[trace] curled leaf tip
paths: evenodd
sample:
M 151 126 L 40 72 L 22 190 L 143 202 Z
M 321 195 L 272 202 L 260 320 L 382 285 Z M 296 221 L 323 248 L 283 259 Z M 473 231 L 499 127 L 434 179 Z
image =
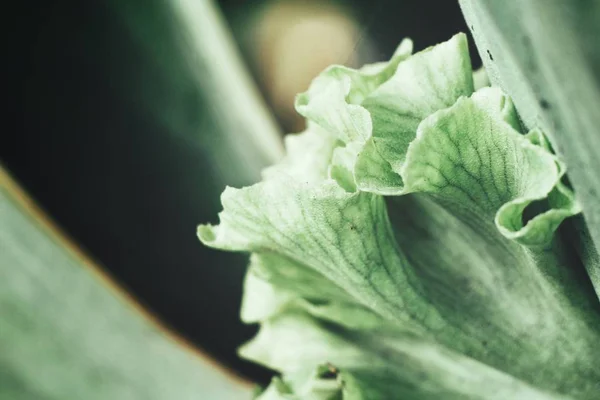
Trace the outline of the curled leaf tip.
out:
M 205 224 L 197 226 L 197 235 L 201 241 L 203 243 L 206 245 L 210 245 L 210 243 L 214 242 L 216 238 L 215 227 L 211 225 Z

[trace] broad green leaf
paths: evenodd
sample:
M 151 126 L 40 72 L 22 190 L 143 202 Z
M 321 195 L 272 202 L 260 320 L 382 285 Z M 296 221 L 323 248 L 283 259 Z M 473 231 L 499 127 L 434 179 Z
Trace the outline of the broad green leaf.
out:
M 232 250 L 278 253 L 319 272 L 344 290 L 362 307 L 369 308 L 402 333 L 410 330 L 545 389 L 557 389 L 565 385 L 565 370 L 577 368 L 593 377 L 598 348 L 597 312 L 585 296 L 589 291 L 566 298 L 560 288 L 579 286 L 566 267 L 568 260 L 559 247 L 533 252 L 503 237 L 495 228 L 492 215 L 474 213 L 456 215 L 429 198 L 393 211 L 402 215 L 422 217 L 417 221 L 396 220 L 390 225 L 382 198 L 366 192 L 348 193 L 331 181 L 313 186 L 280 179 L 271 179 L 252 187 L 239 190 L 228 189 L 223 196 L 224 212 L 220 215 L 221 223 L 218 227 L 202 226 L 199 230 L 200 239 L 210 246 Z M 534 367 L 552 360 L 556 367 L 540 375 Z M 593 388 L 579 379 L 574 391 L 587 393 Z M 332 315 L 351 315 L 332 306 Z M 396 227 L 398 239 L 391 235 L 390 226 Z M 337 325 L 357 325 L 351 320 Z M 323 320 L 336 319 L 324 313 Z M 438 279 L 421 279 L 429 274 Z
M 200 358 L 151 321 L 121 293 L 117 291 L 95 265 L 54 229 L 13 181 L 0 168 L 0 398 L 14 400 L 46 399 L 51 400 L 78 399 L 100 400 L 111 399 L 196 399 L 200 396 L 207 399 L 242 398 L 249 397 L 251 390 L 247 385 L 229 376 L 205 356 Z
M 459 35 L 447 42 L 400 61 L 391 77 L 376 88 L 367 90 L 344 75 L 337 76 L 328 69 L 299 99 L 298 110 L 321 129 L 322 139 L 314 141 L 318 180 L 285 172 L 296 167 L 290 157 L 279 171 L 276 166 L 265 181 L 244 189 L 226 189 L 219 226 L 199 226 L 199 238 L 207 245 L 221 249 L 254 252 L 243 309 L 253 309 L 253 320 L 261 323 L 260 336 L 241 349 L 241 355 L 283 372 L 283 380 L 297 397 L 318 366 L 332 364 L 346 384 L 341 389 L 342 398 L 510 398 L 543 396 L 594 399 L 600 377 L 596 360 L 600 359 L 600 307 L 578 257 L 554 234 L 561 221 L 581 211 L 573 192 L 561 181 L 567 169 L 538 128 L 522 135 L 520 122 L 511 100 L 498 89 L 485 87 L 472 94 L 473 83 L 464 36 Z M 513 394 L 484 388 L 497 380 L 517 391 Z M 460 390 L 467 376 L 475 379 L 467 385 L 472 392 Z M 311 167 L 298 157 L 298 170 Z M 353 89 L 358 93 L 352 101 L 348 98 Z M 303 343 L 300 350 L 290 343 Z
M 413 289 L 408 283 L 404 274 L 405 258 L 397 251 L 382 198 L 368 193 L 347 193 L 332 181 L 327 181 L 317 186 L 281 179 L 272 179 L 250 187 L 239 190 L 228 188 L 221 197 L 226 211 L 220 213 L 220 226 L 200 225 L 198 232 L 200 238 L 205 244 L 221 249 L 263 252 L 268 251 L 275 252 L 307 265 L 334 281 L 341 287 L 350 293 L 361 303 L 394 320 L 403 321 L 415 318 L 437 320 L 436 315 L 430 315 L 427 307 L 423 308 Z M 406 299 L 415 300 L 412 304 L 408 305 Z
M 241 349 L 242 355 L 251 360 L 284 372 L 288 383 L 282 387 L 282 382 L 277 379 L 267 393 L 277 390 L 288 398 L 298 399 L 317 398 L 306 395 L 306 386 L 313 388 L 315 371 L 305 369 L 305 365 L 315 365 L 315 369 L 323 371 L 322 360 L 329 360 L 327 365 L 330 388 L 339 391 L 340 397 L 325 397 L 356 400 L 399 398 L 432 399 L 558 399 L 563 397 L 538 390 L 508 375 L 437 345 L 415 337 L 399 334 L 392 336 L 379 332 L 366 334 L 341 328 L 332 329 L 300 311 L 291 309 L 287 312 L 264 322 L 257 337 Z M 294 391 L 299 397 L 292 397 Z

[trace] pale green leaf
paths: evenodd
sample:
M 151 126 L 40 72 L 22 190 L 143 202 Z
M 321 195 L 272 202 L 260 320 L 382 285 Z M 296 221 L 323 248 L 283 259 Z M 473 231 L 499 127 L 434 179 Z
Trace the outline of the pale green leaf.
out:
M 207 399 L 242 398 L 250 396 L 251 390 L 248 385 L 228 374 L 204 354 L 201 358 L 149 318 L 106 278 L 96 265 L 47 222 L 47 217 L 41 214 L 0 166 L 0 398 L 10 400 L 54 400 L 77 399 L 95 400 L 118 399 L 161 400 L 167 399 L 190 400 L 200 397 Z
M 438 196 L 461 205 L 475 207 L 483 213 L 495 218 L 499 229 L 505 236 L 528 245 L 544 245 L 550 241 L 558 225 L 567 217 L 578 213 L 580 209 L 574 198 L 566 192 L 558 207 L 543 212 L 524 225 L 523 210 L 534 201 L 546 199 L 559 183 L 563 173 L 555 156 L 516 131 L 507 121 L 515 123 L 514 114 L 504 106 L 508 104 L 498 89 L 481 89 L 470 99 L 462 98 L 451 108 L 434 113 L 420 124 L 417 138 L 411 144 L 402 174 L 407 191 L 434 193 Z
M 477 90 L 491 85 L 487 72 L 483 66 L 473 72 L 473 77 L 474 89 Z
M 354 165 L 356 161 L 357 155 L 361 150 L 361 143 L 353 142 L 342 147 L 338 147 L 334 151 L 329 172 L 329 176 L 337 182 L 344 189 L 349 192 L 356 192 L 356 181 L 354 175 Z
M 402 398 L 435 399 L 558 399 L 563 397 L 538 390 L 512 377 L 487 366 L 419 338 L 400 334 L 392 337 L 380 332 L 367 334 L 324 325 L 300 311 L 291 310 L 264 322 L 257 337 L 241 349 L 241 353 L 247 358 L 283 372 L 289 387 L 297 393 L 306 393 L 306 385 L 313 386 L 314 370 L 306 370 L 309 365 L 318 370 L 323 360 L 327 360 L 327 366 L 332 375 L 330 380 L 334 389 L 337 382 L 345 400 Z M 314 398 L 304 395 L 297 398 Z
M 412 51 L 412 42 L 406 40 L 401 43 L 389 63 L 379 63 L 360 70 L 356 70 L 341 66 L 333 66 L 324 71 L 319 77 L 314 80 L 307 92 L 298 95 L 296 99 L 296 108 L 299 113 L 329 132 L 335 134 L 337 138 L 347 143 L 356 140 L 367 140 L 371 133 L 371 123 L 368 113 L 359 105 L 365 97 L 385 81 L 390 78 L 398 64 L 409 56 Z
M 447 42 L 434 46 L 407 58 L 408 52 L 398 51 L 382 74 L 372 76 L 364 74 L 363 70 L 358 71 L 343 67 L 332 67 L 316 78 L 308 91 L 297 97 L 296 106 L 298 112 L 314 123 L 333 134 L 347 145 L 347 149 L 339 150 L 331 171 L 332 177 L 348 190 L 355 190 L 355 185 L 361 190 L 384 194 L 393 194 L 401 190 L 401 180 L 398 174 L 403 163 L 407 147 L 414 138 L 419 122 L 433 112 L 451 106 L 458 97 L 471 94 L 474 88 L 466 37 L 458 34 Z
M 460 4 L 467 23 L 470 27 L 482 59 L 493 84 L 502 87 L 514 100 L 524 121 L 529 128 L 541 127 L 549 136 L 558 153 L 565 159 L 569 167 L 569 177 L 582 205 L 585 220 L 588 225 L 585 229 L 593 241 L 587 243 L 587 247 L 596 246 L 585 253 L 597 253 L 600 242 L 600 189 L 600 157 L 598 157 L 600 116 L 597 109 L 600 102 L 600 52 L 597 39 L 600 33 L 600 2 L 584 0 L 509 0 L 505 1 L 481 0 L 461 0 Z M 594 262 L 585 264 L 595 284 L 596 291 L 600 293 L 600 267 Z
M 560 247 L 533 253 L 502 236 L 493 225 L 493 219 L 467 205 L 465 212 L 456 214 L 426 198 L 396 210 L 405 220 L 395 217 L 391 226 L 381 197 L 363 192 L 348 193 L 329 180 L 318 186 L 295 183 L 288 180 L 271 179 L 249 188 L 238 190 L 228 189 L 223 195 L 224 212 L 220 215 L 221 223 L 218 227 L 204 226 L 199 228 L 200 238 L 208 245 L 219 248 L 259 252 L 276 252 L 314 269 L 344 289 L 361 307 L 366 306 L 400 331 L 413 331 L 546 389 L 556 389 L 565 385 L 564 371 L 576 367 L 593 376 L 598 330 L 597 312 L 586 299 L 587 291 L 567 299 L 560 288 L 581 287 L 565 266 L 566 260 Z M 540 377 L 533 368 L 552 359 L 555 366 Z M 592 389 L 579 380 L 573 390 L 587 392 Z M 353 318 L 338 308 L 332 315 Z M 336 319 L 324 313 L 322 319 Z M 396 239 L 391 233 L 392 225 L 396 230 Z M 437 279 L 422 279 L 429 274 Z M 552 346 L 567 341 L 570 345 Z M 345 325 L 357 325 L 350 320 Z
M 335 148 L 339 145 L 339 141 L 332 135 L 320 128 L 315 124 L 309 123 L 305 131 L 295 134 L 290 134 L 285 137 L 285 141 L 286 155 L 280 162 L 264 170 L 262 175 L 265 180 L 271 177 L 284 175 L 292 179 L 303 181 L 307 183 L 319 182 L 326 179 L 333 154 Z
M 473 82 L 464 36 L 458 35 L 447 42 L 400 61 L 391 76 L 376 87 L 361 84 L 360 72 L 332 68 L 315 80 L 309 91 L 298 98 L 298 110 L 321 129 L 322 139 L 313 139 L 318 179 L 303 179 L 303 174 L 287 174 L 285 170 L 309 168 L 305 157 L 295 158 L 257 185 L 242 189 L 227 189 L 222 196 L 223 209 L 218 226 L 199 226 L 198 235 L 205 244 L 220 249 L 255 252 L 248 278 L 255 283 L 247 290 L 243 308 L 254 308 L 252 320 L 261 322 L 259 337 L 243 347 L 241 355 L 281 371 L 285 382 L 296 396 L 303 391 L 318 365 L 332 365 L 343 382 L 343 399 L 411 397 L 420 398 L 541 398 L 565 395 L 590 400 L 597 391 L 600 330 L 598 301 L 581 269 L 580 259 L 554 234 L 562 220 L 580 211 L 574 194 L 561 180 L 567 170 L 539 129 L 522 135 L 520 121 L 511 100 L 498 89 L 485 87 L 472 94 Z M 498 379 L 498 387 L 517 388 L 515 393 L 484 389 Z M 299 350 L 292 343 L 303 343 Z
M 359 302 L 393 320 L 402 321 L 417 319 L 436 321 L 435 312 L 420 301 L 414 290 L 407 281 L 404 270 L 405 258 L 397 251 L 382 198 L 368 193 L 348 193 L 331 181 L 327 181 L 318 187 L 281 179 L 272 179 L 241 190 L 228 188 L 221 197 L 225 210 L 220 216 L 220 226 L 203 225 L 198 228 L 199 237 L 207 245 L 221 249 L 263 252 L 268 251 L 277 252 L 298 262 L 305 264 L 331 279 L 348 292 Z
M 458 34 L 447 42 L 435 46 L 418 53 L 399 64 L 393 77 L 379 87 L 366 98 L 362 105 L 369 112 L 373 127 L 373 143 L 382 157 L 387 161 L 394 172 L 399 173 L 403 163 L 407 147 L 414 138 L 418 124 L 427 116 L 436 111 L 450 106 L 461 96 L 469 96 L 473 90 L 472 72 L 468 52 L 466 36 Z

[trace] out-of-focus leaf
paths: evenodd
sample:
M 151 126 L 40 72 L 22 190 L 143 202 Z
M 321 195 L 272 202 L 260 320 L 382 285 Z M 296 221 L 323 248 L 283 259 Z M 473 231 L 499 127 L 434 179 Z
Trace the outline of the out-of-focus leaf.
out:
M 173 399 L 250 399 L 251 389 L 241 381 L 229 375 L 208 358 L 195 354 L 134 309 L 124 296 L 113 288 L 95 265 L 54 229 L 4 171 L 0 168 L 0 399 L 21 400 L 46 400 L 84 399 L 88 400 L 125 399 L 156 400 Z
M 132 96 L 160 123 L 165 124 L 175 135 L 192 132 L 194 136 L 201 135 L 201 140 L 210 146 L 210 151 L 206 155 L 214 165 L 223 164 L 226 159 L 237 165 L 233 168 L 220 167 L 220 171 L 226 180 L 255 179 L 257 171 L 265 165 L 280 158 L 283 152 L 278 127 L 243 62 L 225 20 L 213 0 L 154 0 L 146 7 L 130 2 L 113 0 L 108 2 L 116 14 L 122 19 L 149 59 L 161 69 L 163 77 L 170 84 L 164 90 L 174 104 L 155 98 L 161 95 L 160 89 L 144 80 L 144 87 L 126 95 Z M 194 113 L 206 113 L 209 124 L 193 129 L 185 125 L 185 114 L 196 102 L 190 100 L 189 93 L 200 96 L 202 108 L 198 108 Z M 165 32 L 157 31 L 155 24 L 160 20 L 156 15 L 166 15 L 168 22 L 161 27 Z M 247 169 L 237 167 L 238 163 Z
M 187 1 L 194 10 L 175 9 L 175 1 L 165 0 L 88 2 L 76 0 L 42 2 L 35 0 L 36 6 L 19 4 L 18 19 L 29 23 L 19 25 L 13 46 L 20 51 L 10 53 L 12 78 L 17 88 L 8 94 L 16 110 L 9 113 L 17 130 L 0 135 L 0 159 L 43 208 L 121 283 L 171 325 L 223 363 L 264 382 L 266 373 L 252 368 L 236 356 L 234 348 L 254 334 L 255 328 L 242 325 L 237 315 L 247 257 L 216 252 L 199 246 L 193 235 L 194 221 L 210 219 L 220 208 L 219 195 L 225 183 L 247 186 L 260 178 L 260 170 L 276 157 L 268 143 L 279 140 L 269 115 L 262 120 L 260 99 L 247 76 L 228 76 L 243 65 L 227 30 L 227 24 L 212 1 Z M 272 140 L 255 140 L 249 134 L 256 133 Z M 199 48 L 202 42 L 212 47 L 208 49 Z M 228 87 L 219 91 L 218 86 L 223 83 Z M 229 267 L 214 269 L 215 264 Z

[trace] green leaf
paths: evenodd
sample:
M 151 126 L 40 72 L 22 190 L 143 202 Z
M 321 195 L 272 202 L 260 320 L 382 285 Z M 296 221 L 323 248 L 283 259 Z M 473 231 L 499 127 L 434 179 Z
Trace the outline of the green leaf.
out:
M 461 96 L 467 96 L 473 92 L 472 72 L 468 52 L 466 37 L 460 33 L 447 42 L 435 46 L 418 53 L 399 65 L 393 77 L 366 98 L 362 105 L 369 113 L 373 122 L 373 144 L 382 158 L 389 163 L 392 171 L 399 173 L 404 161 L 407 147 L 414 138 L 418 124 L 427 116 L 436 111 L 450 106 Z M 360 156 L 357 163 L 361 163 Z
M 314 312 L 318 312 L 318 307 L 311 303 L 325 304 L 334 300 L 345 303 L 352 300 L 349 295 L 318 272 L 288 258 L 269 253 L 262 253 L 252 255 L 246 279 L 241 315 L 243 321 L 248 323 L 259 322 L 277 313 L 282 309 L 290 304 L 296 303 Z
M 236 251 L 276 252 L 311 267 L 335 282 L 363 304 L 395 320 L 406 320 L 414 317 L 404 309 L 408 306 L 404 298 L 414 297 L 403 273 L 405 260 L 397 251 L 382 198 L 368 193 L 348 193 L 331 181 L 315 186 L 283 179 L 270 179 L 254 186 L 239 190 L 229 188 L 221 195 L 225 210 L 220 216 L 220 226 L 203 225 L 198 228 L 199 237 L 206 244 L 212 247 Z M 420 314 L 418 301 L 410 305 L 414 314 Z M 426 310 L 419 318 L 437 318 Z
M 469 97 L 473 84 L 463 35 L 452 40 L 399 62 L 394 74 L 374 90 L 358 90 L 360 105 L 347 99 L 356 84 L 326 72 L 300 99 L 299 110 L 322 129 L 319 148 L 318 179 L 308 180 L 285 172 L 296 167 L 287 164 L 253 187 L 226 190 L 221 198 L 224 207 L 218 226 L 199 226 L 199 238 L 207 245 L 228 250 L 255 252 L 248 280 L 255 281 L 245 294 L 244 309 L 254 308 L 252 320 L 261 322 L 260 336 L 242 349 L 241 355 L 281 371 L 285 382 L 296 395 L 319 365 L 331 363 L 345 382 L 341 393 L 349 398 L 470 398 L 506 398 L 534 396 L 571 396 L 591 400 L 597 391 L 600 330 L 599 306 L 588 280 L 582 277 L 580 259 L 554 234 L 560 222 L 580 211 L 574 195 L 561 181 L 566 169 L 540 130 L 535 129 L 524 136 L 513 103 L 499 89 L 483 87 Z M 471 393 L 458 390 L 459 382 L 481 373 L 481 382 L 520 388 L 512 395 L 498 390 L 483 392 L 487 385 L 470 382 Z M 311 167 L 298 158 L 299 170 Z M 343 91 L 331 89 L 344 84 Z M 291 344 L 302 343 L 301 350 Z
M 384 194 L 396 194 L 402 185 L 399 173 L 409 143 L 414 139 L 419 122 L 434 111 L 451 106 L 459 96 L 470 94 L 474 88 L 466 37 L 460 33 L 447 42 L 422 51 L 407 59 L 409 51 L 403 51 L 404 41 L 386 69 L 382 67 L 379 75 L 365 75 L 365 71 L 333 66 L 316 78 L 308 91 L 297 96 L 296 107 L 298 112 L 327 131 L 332 133 L 345 144 L 346 148 L 337 149 L 330 175 L 349 191 L 360 190 Z
M 580 212 L 577 202 L 564 186 L 557 187 L 564 172 L 556 158 L 544 148 L 533 143 L 514 129 L 516 118 L 509 101 L 498 89 L 483 88 L 470 99 L 461 99 L 452 107 L 433 114 L 420 124 L 417 138 L 411 143 L 402 174 L 408 192 L 430 192 L 449 201 L 459 203 L 461 207 L 476 207 L 485 215 L 495 219 L 500 232 L 507 237 L 528 245 L 545 245 L 551 240 L 555 230 L 564 219 Z M 563 195 L 564 201 L 556 201 L 558 208 L 552 208 L 537 215 L 524 225 L 523 211 L 534 201 L 546 199 L 556 187 L 556 196 Z
M 205 355 L 196 354 L 142 313 L 140 306 L 136 305 L 109 281 L 99 268 L 47 222 L 47 217 L 38 212 L 30 201 L 0 167 L 0 343 L 0 398 L 15 400 L 47 399 L 52 400 L 77 399 L 101 400 L 110 399 L 195 399 L 200 394 L 206 398 L 242 398 L 250 395 L 250 388 L 224 371 Z
M 484 67 L 480 67 L 480 68 L 474 71 L 473 73 L 473 77 L 474 89 L 476 90 L 481 89 L 481 88 L 490 86 L 490 81 L 487 72 Z
M 564 159 L 569 167 L 569 178 L 578 195 L 587 225 L 585 229 L 594 242 L 587 242 L 587 247 L 596 245 L 594 249 L 586 250 L 585 254 L 596 253 L 600 244 L 600 189 L 600 157 L 596 154 L 600 144 L 598 129 L 600 125 L 600 115 L 597 111 L 600 103 L 600 52 L 597 42 L 600 32 L 600 2 L 584 0 L 563 1 L 559 0 L 511 0 L 502 2 L 487 0 L 461 0 L 460 4 L 492 83 L 501 87 L 513 98 L 524 122 L 530 128 L 540 127 L 548 134 L 555 149 Z M 585 264 L 598 293 L 600 293 L 600 266 L 593 262 Z
M 390 325 L 400 332 L 414 332 L 425 338 L 440 343 L 545 389 L 557 389 L 565 384 L 565 370 L 577 368 L 593 376 L 597 352 L 598 328 L 597 311 L 587 297 L 588 292 L 563 294 L 565 288 L 581 290 L 582 286 L 565 267 L 569 261 L 560 246 L 533 252 L 503 237 L 495 228 L 491 219 L 471 208 L 469 213 L 455 215 L 453 206 L 445 208 L 430 198 L 403 196 L 410 203 L 390 208 L 405 219 L 395 217 L 391 226 L 382 197 L 364 192 L 348 193 L 329 180 L 315 186 L 281 179 L 272 179 L 242 190 L 227 189 L 222 199 L 225 208 L 219 227 L 200 226 L 199 234 L 204 243 L 217 248 L 280 254 L 301 264 L 323 275 L 322 285 L 327 285 L 327 279 L 342 289 L 357 303 L 354 307 L 366 307 L 383 318 L 381 326 Z M 332 305 L 329 313 L 312 312 L 316 316 L 343 326 L 360 326 L 346 306 Z M 535 368 L 551 359 L 555 367 L 541 376 Z M 593 387 L 578 379 L 577 386 L 569 389 L 587 394 Z M 264 316 L 280 313 L 293 297 L 289 296 Z M 569 345 L 553 346 L 568 339 Z M 277 267 L 289 269 L 284 261 Z M 391 234 L 392 225 L 396 230 L 396 238 Z M 292 288 L 292 278 L 286 287 Z M 297 297 L 304 296 L 301 288 Z M 270 352 L 279 353 L 278 347 Z
M 371 135 L 371 123 L 367 112 L 358 105 L 367 95 L 392 76 L 395 68 L 400 62 L 408 57 L 412 51 L 412 44 L 411 40 L 405 40 L 399 46 L 389 63 L 379 64 L 364 67 L 361 71 L 341 66 L 333 66 L 324 71 L 319 77 L 314 80 L 307 92 L 298 95 L 296 99 L 296 108 L 299 113 L 320 126 L 327 131 L 335 134 L 337 138 L 347 143 L 356 140 L 365 140 Z
M 287 384 L 277 377 L 274 377 L 270 385 L 261 393 L 254 400 L 296 400 L 297 398 Z
M 303 181 L 307 183 L 319 182 L 326 179 L 334 150 L 339 145 L 339 141 L 332 135 L 314 124 L 309 123 L 305 131 L 295 134 L 290 134 L 285 137 L 285 141 L 286 155 L 280 162 L 264 170 L 262 175 L 265 179 L 285 175 L 292 179 Z
M 508 375 L 437 345 L 415 337 L 398 334 L 392 336 L 379 332 L 365 334 L 359 331 L 350 331 L 338 328 L 333 329 L 298 310 L 291 310 L 265 321 L 257 337 L 241 349 L 242 356 L 285 373 L 287 391 L 297 393 L 299 397 L 280 397 L 308 399 L 306 387 L 314 388 L 315 370 L 306 370 L 306 365 L 315 365 L 316 371 L 328 371 L 328 379 L 321 379 L 320 384 L 329 383 L 331 392 L 340 391 L 343 399 L 386 399 L 390 398 L 449 399 L 558 399 L 563 397 L 538 390 Z M 269 390 L 274 391 L 282 383 L 277 379 Z M 323 360 L 329 360 L 326 366 L 319 365 Z
M 594 243 L 591 237 L 588 229 L 584 221 L 581 218 L 574 221 L 573 228 L 569 233 L 569 241 L 576 249 L 588 273 L 590 280 L 594 287 L 599 299 L 600 299 L 600 256 Z

